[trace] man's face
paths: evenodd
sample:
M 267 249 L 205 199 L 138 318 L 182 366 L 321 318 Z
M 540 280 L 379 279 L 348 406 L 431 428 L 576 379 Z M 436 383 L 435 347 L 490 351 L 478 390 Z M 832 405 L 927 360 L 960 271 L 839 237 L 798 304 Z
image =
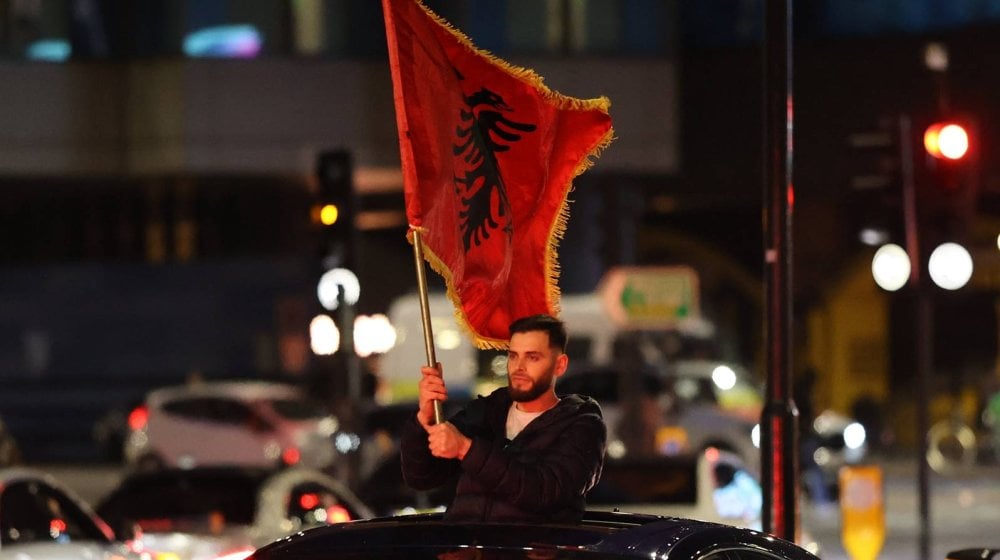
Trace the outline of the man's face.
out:
M 515 333 L 511 338 L 508 351 L 508 390 L 515 402 L 530 402 L 542 395 L 552 387 L 556 378 L 564 373 L 568 362 L 568 357 L 555 348 L 550 347 L 548 334 L 543 331 L 531 331 L 522 333 Z

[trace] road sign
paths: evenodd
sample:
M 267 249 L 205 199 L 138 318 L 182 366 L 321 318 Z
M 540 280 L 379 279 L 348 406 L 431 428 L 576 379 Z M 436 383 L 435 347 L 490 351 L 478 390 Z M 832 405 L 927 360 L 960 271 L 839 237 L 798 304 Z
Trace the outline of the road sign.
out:
M 881 467 L 874 465 L 849 465 L 841 468 L 839 472 L 839 482 L 841 494 L 842 544 L 853 560 L 876 560 L 885 540 L 886 530 L 884 508 L 882 473 Z
M 609 315 L 620 325 L 627 328 L 670 328 L 684 321 L 698 318 L 700 314 L 698 276 L 692 268 L 685 266 L 665 266 L 661 267 L 616 267 L 608 271 L 602 280 L 598 290 Z

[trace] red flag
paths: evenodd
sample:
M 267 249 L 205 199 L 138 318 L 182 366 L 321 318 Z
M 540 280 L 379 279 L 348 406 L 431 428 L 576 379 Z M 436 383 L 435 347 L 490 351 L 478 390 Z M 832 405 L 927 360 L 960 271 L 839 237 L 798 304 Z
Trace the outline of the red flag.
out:
M 402 164 L 407 215 L 411 229 L 420 228 L 426 259 L 445 280 L 460 322 L 470 329 L 474 343 L 481 348 L 506 348 L 509 324 L 519 317 L 540 313 L 559 314 L 557 246 L 568 220 L 568 195 L 573 179 L 592 164 L 592 158 L 613 139 L 607 98 L 584 100 L 563 96 L 547 88 L 532 70 L 515 67 L 476 48 L 467 38 L 416 0 L 382 0 L 386 29 Z

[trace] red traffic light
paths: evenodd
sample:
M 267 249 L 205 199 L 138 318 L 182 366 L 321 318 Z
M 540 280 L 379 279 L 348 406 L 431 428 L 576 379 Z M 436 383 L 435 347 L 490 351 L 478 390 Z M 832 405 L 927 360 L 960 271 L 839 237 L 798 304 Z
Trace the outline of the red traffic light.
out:
M 963 158 L 968 154 L 970 145 L 969 135 L 965 127 L 955 122 L 943 121 L 929 125 L 924 134 L 924 145 L 928 154 L 935 158 L 955 161 Z

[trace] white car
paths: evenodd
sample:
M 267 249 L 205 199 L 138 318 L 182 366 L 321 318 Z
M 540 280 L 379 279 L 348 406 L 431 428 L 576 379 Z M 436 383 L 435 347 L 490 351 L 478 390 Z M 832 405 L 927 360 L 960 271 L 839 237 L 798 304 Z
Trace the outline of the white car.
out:
M 763 498 L 761 486 L 757 477 L 734 455 L 713 448 L 695 455 L 614 460 L 609 458 L 605 463 L 599 483 L 587 498 L 588 509 L 619 511 L 696 519 L 738 526 L 760 529 Z
M 307 399 L 296 387 L 286 384 L 258 381 L 236 381 L 232 382 L 204 382 L 153 390 L 147 395 L 144 403 L 132 411 L 128 419 L 129 427 L 123 450 L 126 466 L 136 471 L 167 467 L 190 468 L 207 465 L 238 465 L 268 467 L 302 465 L 314 468 L 342 468 L 345 454 L 356 451 L 359 440 L 358 436 L 340 430 L 339 421 L 320 406 Z
M 691 403 L 703 403 L 736 413 L 754 421 L 759 419 L 764 400 L 762 388 L 750 379 L 750 375 L 738 365 L 715 360 L 697 359 L 674 360 L 658 374 L 672 385 L 674 391 L 683 401 Z
M 614 459 L 633 456 L 693 454 L 711 448 L 732 452 L 754 469 L 759 465 L 759 451 L 752 438 L 756 422 L 737 412 L 723 409 L 712 403 L 684 400 L 654 371 L 629 371 L 613 366 L 587 366 L 572 367 L 556 384 L 558 393 L 577 393 L 590 396 L 599 402 L 608 428 L 608 456 Z
M 652 457 L 606 460 L 599 483 L 587 497 L 588 510 L 626 512 L 695 519 L 760 530 L 762 525 L 763 492 L 758 476 L 733 454 L 710 448 L 699 454 L 664 457 Z M 818 553 L 818 545 L 808 531 L 802 531 L 797 542 L 812 553 Z
M 821 501 L 837 497 L 838 472 L 842 466 L 860 464 L 866 460 L 868 452 L 867 437 L 863 426 L 854 419 L 830 410 L 824 410 L 816 416 L 811 424 L 800 424 L 800 462 L 805 489 L 810 497 Z M 678 360 L 659 373 L 683 401 L 691 405 L 715 407 L 740 415 L 750 420 L 759 419 L 763 401 L 763 392 L 743 369 L 736 365 L 712 360 Z M 759 445 L 759 434 L 755 433 L 754 442 Z
M 341 482 L 321 472 L 300 467 L 275 470 L 247 467 L 205 467 L 192 469 L 170 469 L 153 472 L 137 472 L 129 475 L 101 501 L 97 508 L 101 516 L 122 535 L 134 532 L 135 547 L 155 560 L 237 560 L 250 554 L 255 549 L 274 540 L 315 526 L 372 517 L 372 512 Z
M 140 556 L 116 538 L 110 527 L 83 501 L 52 477 L 39 470 L 16 467 L 0 469 L 0 560 L 62 560 L 77 559 L 100 560 L 138 560 Z

